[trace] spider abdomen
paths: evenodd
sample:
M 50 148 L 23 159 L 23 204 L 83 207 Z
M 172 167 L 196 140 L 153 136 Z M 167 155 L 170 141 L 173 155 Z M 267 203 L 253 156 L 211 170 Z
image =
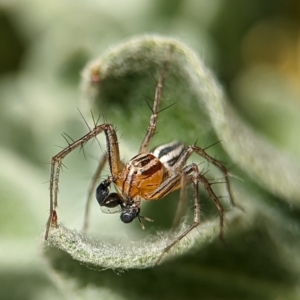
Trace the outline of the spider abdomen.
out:
M 151 151 L 152 154 L 159 159 L 166 169 L 170 169 L 178 160 L 182 153 L 186 150 L 186 146 L 182 142 L 176 141 L 174 141 L 167 144 L 164 144 L 157 147 Z

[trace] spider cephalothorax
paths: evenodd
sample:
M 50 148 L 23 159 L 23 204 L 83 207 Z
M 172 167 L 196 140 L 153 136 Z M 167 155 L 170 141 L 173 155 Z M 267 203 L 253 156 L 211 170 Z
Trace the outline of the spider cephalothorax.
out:
M 107 153 L 101 159 L 90 188 L 85 215 L 84 229 L 86 229 L 91 196 L 106 162 L 108 161 L 110 172 L 110 176 L 99 184 L 96 190 L 96 198 L 101 208 L 108 212 L 120 212 L 121 221 L 128 224 L 137 218 L 141 222 L 141 218 L 151 221 L 153 220 L 140 216 L 140 204 L 142 200 L 148 201 L 161 199 L 173 191 L 192 185 L 194 190 L 193 200 L 194 204 L 194 219 L 192 225 L 167 246 L 159 258 L 176 244 L 200 223 L 200 205 L 198 191 L 198 183 L 202 184 L 218 209 L 220 221 L 220 236 L 222 237 L 224 222 L 223 208 L 218 198 L 211 187 L 211 183 L 199 169 L 195 163 L 187 164 L 188 160 L 193 153 L 197 154 L 216 167 L 223 173 L 231 204 L 233 204 L 227 169 L 218 161 L 208 154 L 204 149 L 194 145 L 187 146 L 180 142 L 176 141 L 159 146 L 149 152 L 149 144 L 156 130 L 159 104 L 160 104 L 163 85 L 165 79 L 168 63 L 166 59 L 157 84 L 150 123 L 137 155 L 132 158 L 127 164 L 123 163 L 120 157 L 118 138 L 114 126 L 108 123 L 97 125 L 84 136 L 71 144 L 51 159 L 50 192 L 50 214 L 44 239 L 47 239 L 51 224 L 57 226 L 57 216 L 56 212 L 59 175 L 64 157 L 76 148 L 82 146 L 88 141 L 104 131 L 106 138 Z M 115 186 L 117 192 L 109 193 L 111 183 Z

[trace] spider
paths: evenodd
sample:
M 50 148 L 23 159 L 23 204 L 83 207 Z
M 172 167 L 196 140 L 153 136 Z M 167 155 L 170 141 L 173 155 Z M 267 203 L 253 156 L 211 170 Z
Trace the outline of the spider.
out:
M 150 152 L 148 148 L 157 126 L 157 122 L 163 87 L 168 65 L 168 60 L 165 61 L 157 82 L 151 117 L 145 136 L 140 146 L 138 153 L 125 164 L 120 158 L 119 145 L 115 127 L 111 124 L 107 123 L 96 125 L 86 135 L 72 143 L 52 158 L 51 163 L 50 188 L 50 214 L 45 235 L 46 240 L 51 226 L 57 226 L 57 200 L 59 177 L 63 159 L 77 147 L 81 147 L 89 140 L 104 132 L 106 139 L 107 153 L 103 157 L 94 176 L 89 192 L 85 215 L 84 229 L 87 229 L 87 218 L 89 210 L 89 200 L 102 170 L 107 160 L 109 165 L 110 175 L 96 187 L 96 198 L 101 208 L 108 212 L 119 211 L 121 222 L 130 223 L 136 218 L 144 229 L 141 219 L 153 221 L 141 215 L 140 205 L 142 200 L 149 201 L 161 199 L 173 191 L 192 185 L 193 189 L 194 212 L 193 223 L 163 250 L 157 261 L 158 264 L 162 256 L 200 224 L 200 208 L 198 192 L 198 183 L 202 184 L 215 204 L 219 214 L 220 230 L 220 237 L 222 238 L 224 226 L 224 210 L 218 198 L 211 187 L 211 184 L 195 163 L 187 164 L 189 158 L 194 152 L 218 168 L 224 175 L 225 182 L 231 204 L 234 205 L 229 179 L 229 175 L 226 167 L 207 153 L 204 149 L 194 145 L 187 146 L 179 141 L 175 141 L 157 147 Z M 112 184 L 116 187 L 116 192 L 110 193 L 109 191 Z

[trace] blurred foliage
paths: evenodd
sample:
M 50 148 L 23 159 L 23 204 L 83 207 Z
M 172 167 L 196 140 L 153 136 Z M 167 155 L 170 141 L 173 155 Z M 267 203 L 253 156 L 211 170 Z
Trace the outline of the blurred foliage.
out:
M 86 133 L 87 129 L 76 109 L 82 107 L 79 87 L 80 73 L 87 62 L 121 40 L 137 34 L 154 33 L 177 37 L 194 48 L 215 73 L 225 87 L 232 104 L 245 121 L 277 147 L 289 153 L 297 165 L 300 159 L 299 119 L 300 105 L 300 2 L 296 0 L 254 1 L 225 0 L 155 1 L 121 0 L 103 1 L 96 0 L 76 1 L 1 0 L 0 5 L 0 151 L 1 169 L 0 192 L 1 196 L 0 227 L 0 299 L 74 299 L 102 297 L 106 299 L 143 298 L 153 299 L 163 295 L 165 300 L 185 296 L 212 299 L 299 299 L 299 261 L 289 249 L 297 246 L 300 212 L 298 204 L 287 204 L 285 200 L 264 190 L 234 165 L 231 172 L 241 177 L 254 198 L 261 199 L 268 209 L 273 207 L 280 218 L 279 226 L 273 218 L 266 227 L 259 211 L 256 223 L 262 226 L 261 232 L 256 228 L 248 235 L 249 227 L 242 232 L 240 248 L 218 248 L 217 240 L 198 256 L 185 258 L 176 263 L 179 273 L 168 272 L 168 264 L 157 269 L 126 272 L 120 276 L 110 271 L 102 272 L 96 280 L 92 270 L 73 262 L 64 264 L 68 257 L 53 269 L 42 258 L 39 237 L 47 220 L 49 167 L 50 158 L 67 144 L 59 134 L 66 132 L 75 139 Z M 65 161 L 66 167 L 62 176 L 59 207 L 61 219 L 70 227 L 81 228 L 85 194 L 96 163 L 99 158 L 92 146 L 99 150 L 96 145 L 86 145 L 86 159 L 78 151 Z M 118 126 L 125 148 L 123 153 L 126 159 L 141 138 L 130 135 L 127 123 L 123 125 L 113 118 L 129 113 L 121 104 L 99 112 Z M 135 227 L 126 228 L 114 217 L 101 215 L 101 221 L 96 228 L 91 228 L 93 234 L 102 229 L 111 237 L 115 231 L 123 231 L 125 236 L 144 236 L 145 232 L 131 234 Z M 80 279 L 77 285 L 86 293 L 76 291 L 74 282 L 64 283 L 65 278 L 81 268 L 87 281 Z M 268 282 L 266 269 L 277 270 Z M 172 288 L 171 278 L 175 280 L 174 291 L 168 294 L 166 287 Z M 131 286 L 138 277 L 142 282 L 139 287 Z M 148 87 L 146 96 L 151 98 L 153 87 Z M 213 136 L 206 130 L 208 141 L 214 142 Z M 99 218 L 100 212 L 95 208 L 93 219 Z M 201 276 L 194 270 L 193 265 L 203 272 Z M 101 295 L 96 285 L 97 280 L 101 283 Z M 279 235 L 284 244 L 275 244 Z M 84 116 L 88 118 L 89 112 L 84 111 Z M 216 255 L 215 261 L 209 253 Z M 229 159 L 224 153 L 222 159 Z M 249 256 L 244 256 L 248 248 Z M 128 139 L 130 147 L 125 146 Z

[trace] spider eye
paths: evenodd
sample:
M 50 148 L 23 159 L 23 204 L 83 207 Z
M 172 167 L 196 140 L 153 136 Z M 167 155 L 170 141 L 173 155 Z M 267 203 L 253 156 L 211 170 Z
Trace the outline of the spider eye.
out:
M 139 214 L 139 210 L 136 208 L 131 208 L 123 210 L 120 216 L 121 221 L 124 223 L 131 223 Z

